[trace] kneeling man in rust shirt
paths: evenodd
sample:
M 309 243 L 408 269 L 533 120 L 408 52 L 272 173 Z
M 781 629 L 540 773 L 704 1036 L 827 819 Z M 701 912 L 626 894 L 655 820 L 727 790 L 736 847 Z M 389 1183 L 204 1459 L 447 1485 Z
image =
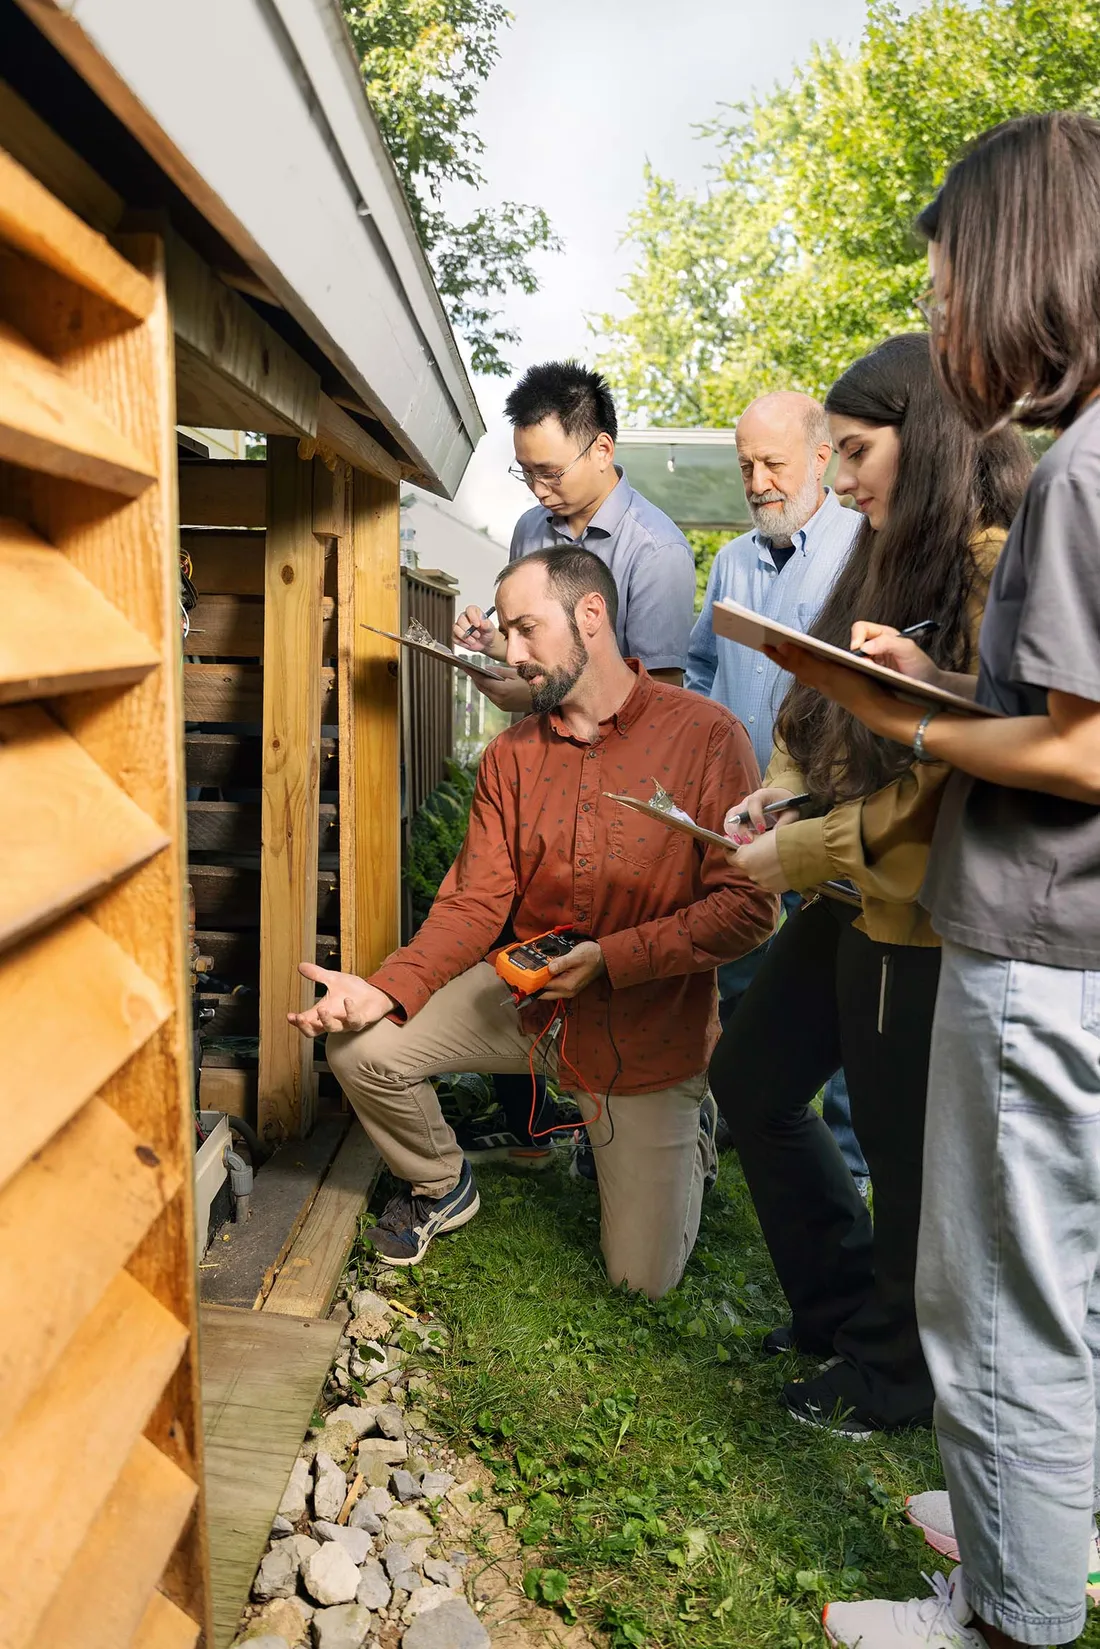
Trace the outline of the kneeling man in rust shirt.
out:
M 605 792 L 651 798 L 654 778 L 697 821 L 720 834 L 726 809 L 760 784 L 751 743 L 741 724 L 720 704 L 651 678 L 636 661 L 622 659 L 616 640 L 617 588 L 603 561 L 584 549 L 549 549 L 513 562 L 498 579 L 497 614 L 512 663 L 532 688 L 533 713 L 492 740 L 482 756 L 466 840 L 422 928 L 367 981 L 303 963 L 302 973 L 326 987 L 326 996 L 292 1021 L 309 1037 L 328 1032 L 327 1060 L 391 1172 L 405 1184 L 369 1234 L 381 1259 L 400 1266 L 418 1262 L 434 1236 L 472 1220 L 479 1206 L 477 1188 L 428 1078 L 446 1072 L 528 1072 L 533 1060 L 573 1094 L 588 1124 L 600 1186 L 603 1252 L 610 1279 L 658 1297 L 678 1283 L 696 1237 L 704 1177 L 715 1161 L 706 1068 L 717 1034 L 715 968 L 757 947 L 775 927 L 778 903 L 737 871 L 727 853 L 615 804 Z M 503 939 L 529 939 L 564 923 L 593 936 L 553 963 L 553 991 L 517 1010 L 491 963 Z M 551 1026 L 558 999 L 564 1016 Z

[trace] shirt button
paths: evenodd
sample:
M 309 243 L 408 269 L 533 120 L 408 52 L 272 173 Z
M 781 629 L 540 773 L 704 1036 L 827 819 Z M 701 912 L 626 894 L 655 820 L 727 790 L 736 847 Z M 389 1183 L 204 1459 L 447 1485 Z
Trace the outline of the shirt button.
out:
M 763 667 L 758 665 L 757 669 L 757 673 L 763 673 Z
M 756 721 L 754 716 L 750 716 L 748 719 L 749 723 L 752 724 Z

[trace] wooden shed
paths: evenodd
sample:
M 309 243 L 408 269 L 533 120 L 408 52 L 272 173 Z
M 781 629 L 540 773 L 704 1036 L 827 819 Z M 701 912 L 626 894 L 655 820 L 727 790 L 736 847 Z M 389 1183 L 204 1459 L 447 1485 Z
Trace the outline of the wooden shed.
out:
M 483 426 L 333 0 L 0 0 L 0 1029 L 0 1649 L 211 1649 L 231 1637 L 233 1585 L 214 1624 L 204 1446 L 192 1165 L 196 1142 L 186 812 L 192 807 L 192 871 L 224 869 L 207 931 L 257 964 L 255 1122 L 271 1146 L 309 1134 L 319 1099 L 312 1050 L 286 1027 L 285 1013 L 311 997 L 296 968 L 326 934 L 344 966 L 366 972 L 398 941 L 401 723 L 395 650 L 361 625 L 399 626 L 399 488 L 402 477 L 451 496 Z M 204 457 L 180 424 L 265 435 L 266 458 L 236 462 Z M 182 665 L 181 529 L 199 597 Z M 308 1316 L 238 1312 L 245 1324 L 308 1340 Z M 202 775 L 236 763 L 238 800 L 205 802 Z M 256 911 L 255 929 L 233 920 L 234 899 Z

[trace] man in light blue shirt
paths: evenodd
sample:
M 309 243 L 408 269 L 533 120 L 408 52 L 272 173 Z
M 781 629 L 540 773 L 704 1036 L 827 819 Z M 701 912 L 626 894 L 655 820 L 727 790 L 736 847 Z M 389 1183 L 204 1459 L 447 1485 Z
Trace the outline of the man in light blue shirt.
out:
M 809 631 L 847 558 L 863 520 L 856 511 L 845 509 L 822 481 L 833 449 L 823 408 L 808 395 L 780 391 L 752 401 L 737 423 L 736 440 L 742 477 L 754 528 L 721 548 L 713 562 L 702 611 L 690 636 L 685 686 L 723 703 L 746 725 L 763 776 L 772 754 L 774 721 L 791 677 L 759 653 L 713 634 L 712 613 L 715 600 L 729 599 L 798 630 Z M 824 1115 L 857 1182 L 866 1187 L 868 1172 L 852 1128 L 844 1074 L 838 1071 L 825 1088 Z M 768 945 L 718 969 L 721 1020 L 726 1023 L 747 990 Z M 789 915 L 799 907 L 801 896 L 792 893 L 783 899 Z
M 736 438 L 747 499 L 755 526 L 720 549 L 712 565 L 702 611 L 690 635 L 685 686 L 724 704 L 738 716 L 750 734 L 762 776 L 766 773 L 772 751 L 774 719 L 791 680 L 788 674 L 760 654 L 713 633 L 712 613 L 715 600 L 730 599 L 802 632 L 811 628 L 846 558 L 863 520 L 857 512 L 845 509 L 821 481 L 832 451 L 824 410 L 808 396 L 780 392 L 753 401 L 738 422 Z

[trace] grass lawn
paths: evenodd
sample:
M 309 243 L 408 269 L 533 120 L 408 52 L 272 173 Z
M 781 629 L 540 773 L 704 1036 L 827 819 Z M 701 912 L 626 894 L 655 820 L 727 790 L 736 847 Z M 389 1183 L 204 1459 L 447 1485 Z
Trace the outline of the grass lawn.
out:
M 533 1552 L 527 1585 L 532 1594 L 609 1632 L 612 1646 L 691 1646 L 701 1649 L 788 1649 L 821 1644 L 820 1607 L 831 1597 L 924 1595 L 921 1569 L 946 1568 L 901 1516 L 905 1493 L 943 1484 L 930 1432 L 850 1443 L 799 1425 L 776 1405 L 781 1382 L 815 1366 L 802 1359 L 764 1360 L 757 1355 L 758 1336 L 786 1315 L 734 1157 L 726 1156 L 718 1188 L 706 1202 L 700 1239 L 682 1287 L 658 1305 L 609 1290 L 600 1264 L 596 1191 L 555 1170 L 536 1177 L 481 1170 L 482 1212 L 469 1227 L 436 1243 L 423 1266 L 408 1275 L 406 1297 L 439 1314 L 454 1332 L 445 1381 L 449 1397 L 436 1420 L 465 1445 L 478 1449 L 508 1502 L 507 1520 Z M 1100 1627 L 1093 1623 L 1081 1643 L 1100 1647 Z

